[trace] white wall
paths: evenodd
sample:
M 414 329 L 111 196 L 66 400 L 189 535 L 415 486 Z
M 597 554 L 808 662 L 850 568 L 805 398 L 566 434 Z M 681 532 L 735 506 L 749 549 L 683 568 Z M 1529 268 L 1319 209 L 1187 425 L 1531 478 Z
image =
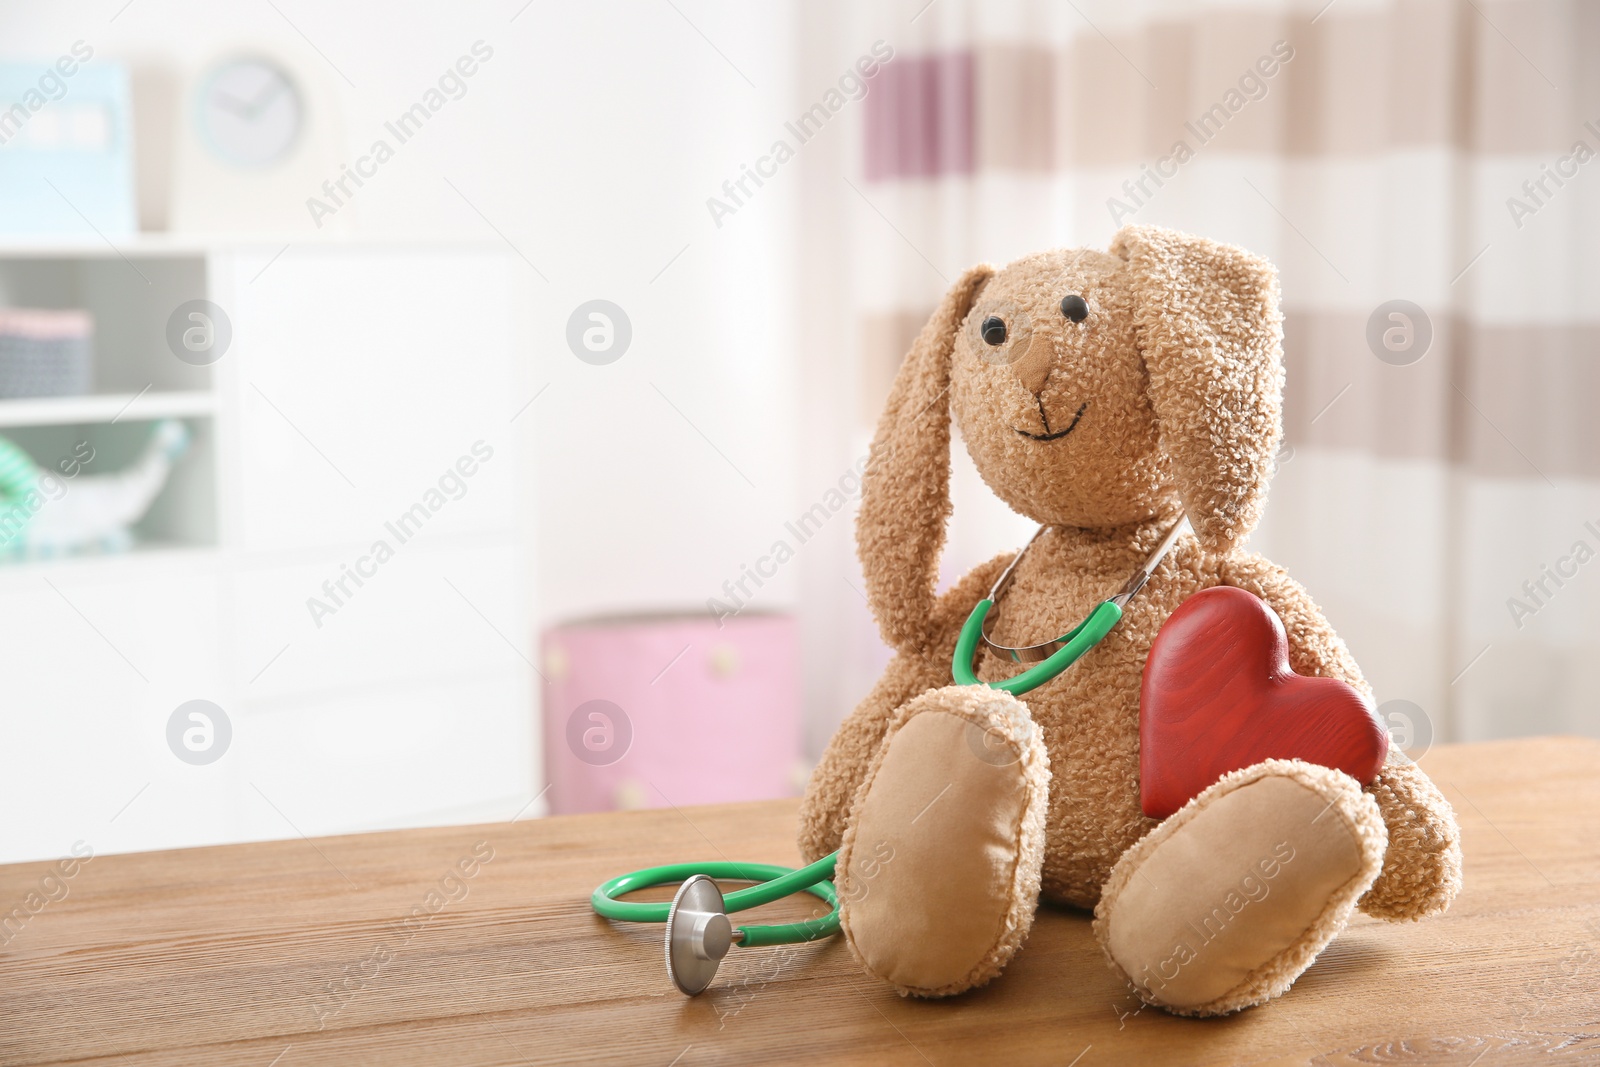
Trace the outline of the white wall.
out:
M 192 0 L 140 0 L 51 6 L 0 2 L 0 52 L 7 58 L 52 58 L 81 38 L 105 58 L 178 73 L 238 45 L 290 53 L 314 71 L 337 104 L 351 161 L 478 39 L 495 49 L 459 101 L 452 101 L 361 190 L 348 214 L 359 234 L 501 231 L 531 264 L 522 274 L 529 382 L 550 386 L 518 421 L 531 421 L 538 506 L 540 619 L 643 608 L 695 610 L 767 546 L 790 510 L 796 478 L 797 291 L 793 264 L 798 170 L 781 173 L 719 230 L 704 201 L 766 149 L 790 113 L 792 5 L 634 2 L 572 5 L 536 2 L 427 4 L 339 3 L 213 4 Z M 635 334 L 629 352 L 607 368 L 581 364 L 564 344 L 565 321 L 577 304 L 593 298 L 611 299 L 629 314 Z M 782 573 L 761 591 L 760 608 L 793 606 L 797 578 Z
M 454 99 L 364 185 L 335 223 L 353 239 L 441 235 L 502 238 L 515 249 L 521 394 L 504 398 L 507 416 L 538 396 L 517 418 L 531 491 L 526 551 L 537 579 L 536 625 L 615 611 L 700 611 L 768 547 L 796 511 L 798 468 L 806 436 L 800 427 L 797 256 L 799 166 L 786 167 L 719 228 L 705 202 L 766 151 L 792 113 L 794 4 L 744 5 L 687 0 L 567 5 L 540 0 L 438 5 L 296 0 L 224 5 L 191 0 L 142 0 L 46 5 L 0 0 L 0 61 L 51 61 L 81 39 L 95 50 L 94 62 L 126 61 L 143 93 L 140 205 L 146 223 L 165 224 L 175 136 L 160 120 L 183 121 L 187 78 L 228 52 L 256 50 L 285 57 L 306 75 L 311 103 L 336 113 L 341 162 L 352 162 L 480 39 L 495 51 Z M 632 322 L 629 352 L 608 367 L 583 363 L 567 348 L 567 320 L 577 305 L 600 297 L 622 306 Z M 767 611 L 798 605 L 799 566 L 790 566 L 766 583 L 750 606 Z M 415 381 L 417 390 L 448 388 L 450 351 L 440 351 L 440 375 Z M 473 344 L 473 312 L 461 308 L 460 344 Z M 312 187 L 285 189 L 282 206 L 320 193 Z M 365 397 L 350 397 L 350 418 L 359 421 Z M 301 255 L 288 233 L 284 263 Z

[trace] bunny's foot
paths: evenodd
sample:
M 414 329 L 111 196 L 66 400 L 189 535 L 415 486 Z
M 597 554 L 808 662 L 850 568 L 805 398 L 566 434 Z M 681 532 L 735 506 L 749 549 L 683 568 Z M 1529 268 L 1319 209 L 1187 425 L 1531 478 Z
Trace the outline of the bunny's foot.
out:
M 951 686 L 923 693 L 899 708 L 854 800 L 836 867 L 844 936 L 864 970 L 894 985 L 904 995 L 945 996 L 981 985 L 1000 973 L 1029 932 L 1038 897 L 1049 774 L 1045 744 L 1022 701 L 983 686 Z
M 1282 995 L 1345 926 L 1357 902 L 1379 876 L 1388 838 L 1376 801 L 1345 773 L 1298 761 L 1269 760 L 1223 777 L 1130 848 L 1115 865 L 1096 909 L 1095 931 L 1112 965 L 1143 1000 L 1183 1016 L 1223 1015 Z

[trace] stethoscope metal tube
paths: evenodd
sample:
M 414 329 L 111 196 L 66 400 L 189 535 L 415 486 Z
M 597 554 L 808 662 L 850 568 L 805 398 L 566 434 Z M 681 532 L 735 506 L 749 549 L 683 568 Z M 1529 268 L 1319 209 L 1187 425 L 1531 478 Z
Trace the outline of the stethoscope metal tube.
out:
M 1185 515 L 1181 515 L 1159 544 L 1117 593 L 1098 605 L 1078 626 L 1059 638 L 1029 646 L 1016 647 L 1003 645 L 988 638 L 986 622 L 996 602 L 1007 590 L 1017 566 L 1046 527 L 1042 527 L 997 578 L 988 596 L 974 607 L 960 633 L 952 659 L 952 676 L 958 684 L 984 684 L 977 678 L 973 666 L 979 641 L 1015 661 L 1036 664 L 1016 676 L 985 684 L 1019 696 L 1052 680 L 1105 637 L 1120 619 L 1128 602 L 1137 594 L 1189 524 Z

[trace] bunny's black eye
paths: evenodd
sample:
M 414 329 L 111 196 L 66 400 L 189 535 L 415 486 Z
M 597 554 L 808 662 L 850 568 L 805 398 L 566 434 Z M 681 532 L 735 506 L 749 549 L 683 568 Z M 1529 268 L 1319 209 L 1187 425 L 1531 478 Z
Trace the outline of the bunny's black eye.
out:
M 1076 294 L 1070 294 L 1061 301 L 1060 307 L 1063 315 L 1074 323 L 1080 323 L 1088 316 L 1089 308 L 1084 298 Z
M 981 326 L 981 334 L 985 342 L 992 346 L 998 346 L 1005 343 L 1007 336 L 1007 331 L 1005 322 L 997 316 L 990 316 L 984 320 Z

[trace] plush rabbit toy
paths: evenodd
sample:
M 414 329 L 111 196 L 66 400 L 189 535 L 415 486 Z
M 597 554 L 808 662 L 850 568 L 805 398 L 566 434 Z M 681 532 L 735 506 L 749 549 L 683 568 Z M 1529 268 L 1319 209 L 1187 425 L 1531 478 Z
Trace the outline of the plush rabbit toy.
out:
M 1094 929 L 1112 966 L 1144 1001 L 1183 1015 L 1221 1015 L 1280 996 L 1345 926 L 1355 907 L 1382 920 L 1409 921 L 1444 911 L 1461 885 L 1458 828 L 1448 801 L 1416 765 L 1393 747 L 1371 785 L 1302 759 L 1270 759 L 1223 776 L 1163 822 L 1144 817 L 1140 797 L 1140 692 L 1145 663 L 1161 625 L 1192 593 L 1232 585 L 1259 596 L 1282 620 L 1295 673 L 1339 679 L 1370 693 L 1354 660 L 1305 590 L 1276 565 L 1239 547 L 1258 522 L 1281 436 L 1282 334 L 1276 275 L 1269 263 L 1239 249 L 1147 225 L 1117 233 L 1109 251 L 1059 250 L 966 271 L 943 298 L 900 368 L 878 428 L 856 531 L 872 610 L 896 656 L 870 695 L 842 724 L 811 779 L 802 808 L 800 846 L 809 862 L 837 848 L 844 935 L 863 968 L 907 994 L 943 997 L 995 977 L 1023 943 L 1040 899 L 1095 910 Z M 1020 698 L 980 685 L 951 685 L 952 652 L 962 623 L 1012 556 L 999 556 L 936 597 L 935 580 L 947 522 L 951 414 L 985 483 L 1014 509 L 1047 527 L 1025 556 L 997 610 L 993 639 L 1016 647 L 1062 635 L 1125 582 L 1184 511 L 1192 523 L 1113 631 L 1063 675 Z M 1019 668 L 985 648 L 976 671 L 985 683 L 1013 675 Z

